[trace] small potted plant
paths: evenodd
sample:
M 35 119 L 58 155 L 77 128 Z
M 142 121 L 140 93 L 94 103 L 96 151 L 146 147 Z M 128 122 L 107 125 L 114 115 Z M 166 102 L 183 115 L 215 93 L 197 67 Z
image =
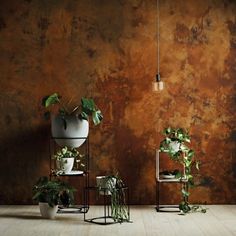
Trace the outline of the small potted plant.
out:
M 125 222 L 129 222 L 130 221 L 128 207 L 126 200 L 125 191 L 124 189 L 125 185 L 121 178 L 116 174 L 117 175 L 102 176 L 98 176 L 96 177 L 99 194 L 111 196 L 111 216 L 115 222 L 119 222 L 120 223 Z
M 96 182 L 99 189 L 99 194 L 102 195 L 111 195 L 111 193 L 110 189 L 112 189 L 116 187 L 116 179 L 117 181 L 116 177 L 112 176 L 97 176 L 96 178 Z
M 170 127 L 169 127 L 165 129 L 164 128 L 163 133 L 166 137 L 161 142 L 160 147 L 160 151 L 165 152 L 173 158 L 171 159 L 175 159 L 177 160 L 181 155 L 182 151 L 185 151 L 186 147 L 185 143 L 190 143 L 190 137 L 188 133 L 188 132 L 181 128 L 174 129 Z
M 52 135 L 55 139 L 58 145 L 71 147 L 73 148 L 78 147 L 83 144 L 88 135 L 89 127 L 88 119 L 90 115 L 94 124 L 97 125 L 100 123 L 103 118 L 101 111 L 97 107 L 93 99 L 83 97 L 80 104 L 76 105 L 73 109 L 69 110 L 68 103 L 64 104 L 61 100 L 61 96 L 57 93 L 53 93 L 52 95 L 46 96 L 42 99 L 42 104 L 47 110 L 45 114 L 45 118 L 49 118 L 52 112 L 51 119 L 51 127 Z M 59 108 L 55 110 L 55 106 L 59 106 Z
M 50 219 L 54 219 L 56 213 L 58 209 L 58 205 L 60 204 L 67 207 L 73 202 L 74 196 L 73 194 L 76 190 L 71 186 L 69 184 L 57 179 L 53 180 L 50 180 L 46 177 L 40 177 L 39 179 L 33 187 L 33 200 L 34 200 L 38 201 L 40 210 L 42 217 Z
M 66 146 L 62 148 L 54 155 L 53 155 L 52 159 L 54 159 L 56 160 L 57 170 L 58 168 L 58 173 L 69 174 L 73 168 L 75 159 L 79 160 L 79 162 L 81 157 L 82 159 L 83 155 L 80 154 L 79 151 L 74 148 L 70 148 Z

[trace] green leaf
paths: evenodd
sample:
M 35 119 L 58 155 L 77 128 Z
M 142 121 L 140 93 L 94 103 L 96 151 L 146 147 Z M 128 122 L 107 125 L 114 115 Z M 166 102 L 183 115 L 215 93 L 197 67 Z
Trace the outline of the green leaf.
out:
M 179 179 L 180 178 L 182 177 L 182 173 L 180 172 L 178 172 L 175 176 L 175 178 Z
M 184 197 L 187 197 L 191 194 L 184 189 L 182 189 L 181 191 Z
M 203 208 L 201 209 L 201 213 L 206 213 L 207 211 L 207 209 Z
M 190 149 L 187 154 L 188 158 L 192 158 L 194 155 L 194 151 L 191 149 Z
M 184 201 L 180 203 L 179 206 L 180 211 L 184 213 L 184 214 L 188 213 L 191 209 L 187 202 L 184 202 Z
M 45 96 L 42 100 L 42 105 L 47 108 L 48 107 L 51 105 L 56 104 L 60 102 L 60 96 L 56 93 L 53 94 L 48 96 Z
M 102 114 L 100 110 L 96 111 L 95 110 L 92 114 L 92 118 L 95 125 L 98 125 L 101 121 L 103 118 Z
M 167 127 L 169 128 L 164 129 L 163 134 L 167 135 L 171 133 L 172 130 L 171 127 Z
M 81 112 L 80 117 L 81 119 L 88 120 L 88 116 L 87 113 L 83 112 Z
M 82 112 L 84 112 L 88 115 L 92 115 L 93 112 L 96 111 L 96 107 L 94 102 L 93 99 L 85 98 L 84 97 L 81 99 L 82 107 Z
M 200 161 L 196 161 L 196 164 L 195 165 L 197 170 L 199 170 Z

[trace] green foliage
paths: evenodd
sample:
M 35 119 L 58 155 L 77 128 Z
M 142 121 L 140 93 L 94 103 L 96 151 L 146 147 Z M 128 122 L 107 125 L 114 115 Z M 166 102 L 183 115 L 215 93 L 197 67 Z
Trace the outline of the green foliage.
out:
M 125 186 L 121 178 L 116 174 L 116 175 L 105 176 L 106 187 L 105 191 L 110 191 L 111 193 L 111 215 L 115 222 L 119 222 L 120 223 L 125 222 L 129 222 L 129 217 L 128 206 L 126 202 L 125 190 L 122 188 Z M 104 190 L 104 186 L 100 186 L 102 185 L 98 186 L 99 191 L 103 191 Z
M 56 93 L 51 94 L 53 95 L 45 96 L 42 100 L 42 105 L 46 108 L 54 104 L 60 103 L 60 96 Z
M 93 123 L 96 125 L 98 125 L 101 121 L 103 118 L 101 111 L 98 109 L 97 108 L 93 100 L 94 99 L 83 98 L 81 99 L 82 109 L 81 116 L 82 118 L 87 120 L 88 118 L 88 116 L 92 116 Z
M 55 180 L 50 180 L 46 177 L 40 177 L 39 179 L 33 187 L 33 200 L 35 200 L 39 202 L 45 202 L 49 204 L 52 207 L 56 205 L 61 204 L 64 206 L 68 206 L 72 203 L 74 199 L 74 195 L 73 194 L 76 190 L 67 183 L 64 182 L 57 179 Z
M 83 97 L 81 100 L 81 104 L 76 106 L 70 112 L 61 102 L 61 96 L 56 93 L 51 94 L 53 95 L 45 96 L 42 100 L 42 105 L 46 108 L 52 107 L 54 105 L 59 104 L 60 106 L 57 112 L 61 115 L 63 122 L 65 130 L 67 127 L 66 115 L 70 115 L 75 114 L 78 118 L 88 120 L 89 116 L 91 116 L 94 124 L 97 125 L 102 121 L 103 117 L 102 113 L 101 112 L 97 107 L 93 99 Z M 46 110 L 45 114 L 45 118 L 49 119 L 50 112 Z
M 79 156 L 81 156 L 77 149 L 73 148 L 70 148 L 66 146 L 64 147 L 58 151 L 57 152 L 53 157 L 53 159 L 55 159 L 59 161 L 60 161 L 64 158 L 75 158 Z
M 52 159 L 54 159 L 60 162 L 65 162 L 66 164 L 66 160 L 62 160 L 65 158 L 75 158 L 76 164 L 78 169 L 79 167 L 83 170 L 85 167 L 85 155 L 80 153 L 76 148 L 71 148 L 66 146 L 55 152 L 57 153 L 52 156 Z M 52 173 L 55 175 L 59 175 L 64 173 L 63 170 L 59 169 L 56 169 L 55 171 L 54 169 Z
M 186 187 L 183 186 L 181 191 L 183 199 L 183 201 L 179 204 L 179 208 L 182 213 L 186 213 L 195 211 L 199 209 L 202 212 L 204 212 L 204 208 L 197 206 L 190 206 L 187 199 L 191 193 L 187 190 L 191 187 L 194 187 L 194 178 L 192 174 L 192 169 L 195 165 L 195 167 L 198 171 L 200 162 L 194 159 L 195 152 L 186 145 L 190 143 L 191 139 L 187 131 L 182 128 L 175 129 L 170 127 L 165 129 L 164 128 L 163 133 L 165 137 L 160 144 L 160 151 L 167 153 L 170 158 L 175 161 L 180 163 L 185 168 L 185 173 L 179 174 L 177 175 L 186 181 Z M 173 149 L 173 143 L 179 148 Z

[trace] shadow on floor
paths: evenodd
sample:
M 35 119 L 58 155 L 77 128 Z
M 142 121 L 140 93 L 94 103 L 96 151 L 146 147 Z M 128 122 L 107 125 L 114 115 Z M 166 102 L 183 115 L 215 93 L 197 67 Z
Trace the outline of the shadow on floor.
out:
M 0 218 L 9 218 L 24 219 L 28 220 L 31 219 L 36 219 L 34 220 L 39 219 L 44 219 L 39 215 L 24 215 L 8 214 L 0 214 Z
M 71 223 L 80 224 L 88 224 L 88 223 L 83 221 L 83 219 L 74 216 L 79 216 L 77 215 L 69 215 L 67 216 L 63 215 L 63 216 L 59 214 L 54 218 L 56 219 L 50 219 L 44 218 L 40 215 L 27 214 L 27 215 L 24 213 L 19 214 L 19 213 L 17 214 L 0 214 L 0 219 L 2 218 L 6 218 L 10 219 L 10 218 L 14 219 L 29 220 L 42 220 L 49 221 L 47 220 L 54 221 L 59 221 L 57 222 L 67 221 Z

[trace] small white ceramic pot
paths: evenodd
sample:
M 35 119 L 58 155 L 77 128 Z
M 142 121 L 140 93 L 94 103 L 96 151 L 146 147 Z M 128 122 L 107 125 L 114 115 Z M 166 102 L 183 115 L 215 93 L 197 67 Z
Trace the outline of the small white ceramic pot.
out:
M 169 146 L 174 152 L 178 152 L 180 148 L 180 143 L 177 141 L 173 141 L 169 143 Z
M 39 202 L 39 206 L 40 212 L 43 218 L 52 219 L 54 219 L 58 209 L 58 205 L 51 207 L 47 204 L 49 203 Z
M 116 178 L 108 179 L 107 180 L 107 176 L 97 176 L 96 179 L 97 187 L 99 187 L 104 190 L 100 190 L 99 193 L 101 195 L 111 195 L 111 193 L 108 189 L 108 188 L 113 187 L 115 188 L 116 182 Z M 109 184 L 108 182 L 109 180 Z
M 74 163 L 74 159 L 76 158 L 63 158 L 59 161 L 56 161 L 57 165 L 57 168 L 61 170 L 66 174 L 70 173 L 73 168 Z

